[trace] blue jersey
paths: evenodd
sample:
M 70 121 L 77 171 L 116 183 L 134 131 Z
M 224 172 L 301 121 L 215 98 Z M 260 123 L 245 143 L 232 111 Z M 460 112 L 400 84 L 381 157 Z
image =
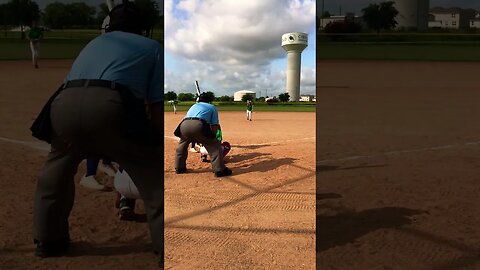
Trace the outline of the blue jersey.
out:
M 86 45 L 74 62 L 66 80 L 89 79 L 100 79 L 114 81 L 127 87 L 139 98 L 145 99 L 150 103 L 154 103 L 163 101 L 164 83 L 163 78 L 164 74 L 163 52 L 163 48 L 159 42 L 136 34 L 119 31 L 114 31 L 98 36 Z
M 214 105 L 207 103 L 201 102 L 197 102 L 199 103 L 194 104 L 188 111 L 185 117 L 185 118 L 190 117 L 194 117 L 199 118 L 204 120 L 208 123 L 212 125 L 219 125 L 218 113 Z

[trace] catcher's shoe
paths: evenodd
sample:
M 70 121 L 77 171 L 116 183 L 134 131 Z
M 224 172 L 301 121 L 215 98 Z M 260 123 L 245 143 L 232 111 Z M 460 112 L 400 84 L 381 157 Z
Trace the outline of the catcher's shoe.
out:
M 92 176 L 83 176 L 79 183 L 82 186 L 87 188 L 101 191 L 106 189 L 104 185 L 98 183 L 94 175 L 90 175 Z
M 115 202 L 115 208 L 117 209 L 121 208 L 120 207 L 121 194 L 117 191 L 115 191 L 115 197 L 116 195 Z
M 136 215 L 134 212 L 134 210 L 129 207 L 125 207 L 121 209 L 120 208 L 118 215 L 120 220 L 131 221 L 135 220 L 136 219 Z
M 121 198 L 120 200 L 118 216 L 119 216 L 120 220 L 125 220 L 129 221 L 134 220 L 136 219 L 136 215 L 134 211 L 135 205 L 135 199 Z
M 112 166 L 113 165 L 107 164 L 102 163 L 104 162 L 99 162 L 97 169 L 106 174 L 109 176 L 114 177 L 116 173 L 116 172 Z
M 225 141 L 223 143 L 222 141 L 223 154 L 222 152 L 223 156 L 224 157 L 228 154 L 231 149 L 231 146 L 229 142 Z

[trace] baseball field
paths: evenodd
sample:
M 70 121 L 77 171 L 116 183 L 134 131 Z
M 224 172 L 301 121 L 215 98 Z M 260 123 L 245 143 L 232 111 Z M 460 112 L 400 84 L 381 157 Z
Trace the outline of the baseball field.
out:
M 315 112 L 254 112 L 252 122 L 246 120 L 246 112 L 219 112 L 225 140 L 231 143 L 232 149 L 226 158 L 227 164 L 233 171 L 232 177 L 215 178 L 208 163 L 201 162 L 199 154 L 190 153 L 187 163 L 190 171 L 183 175 L 175 175 L 173 164 L 174 153 L 177 142 L 172 132 L 183 116 L 183 112 L 176 115 L 169 111 L 165 113 L 165 199 L 166 205 L 165 224 L 166 269 L 315 269 Z M 70 219 L 72 247 L 66 257 L 39 259 L 33 255 L 34 247 L 31 234 L 33 199 L 36 182 L 48 152 L 48 145 L 35 140 L 31 135 L 28 128 L 48 97 L 64 78 L 73 60 L 40 60 L 40 69 L 34 69 L 29 61 L 0 61 L 0 70 L 0 207 L 0 269 L 156 269 L 157 261 L 151 250 L 149 235 L 141 201 L 135 209 L 139 215 L 136 222 L 118 221 L 114 207 L 115 193 L 87 190 L 77 184 L 75 204 Z M 86 170 L 83 162 L 75 179 L 77 183 Z M 111 179 L 99 174 L 103 182 L 111 185 Z
M 220 112 L 225 139 L 233 145 L 226 162 L 235 175 L 222 179 L 214 178 L 208 163 L 202 163 L 198 154 L 191 153 L 187 163 L 192 172 L 177 176 L 173 169 L 173 157 L 176 141 L 172 134 L 183 114 L 165 113 L 166 269 L 315 269 L 315 252 L 317 269 L 456 269 L 480 269 L 480 189 L 479 180 L 480 158 L 480 117 L 478 77 L 480 62 L 337 61 L 325 60 L 317 64 L 317 113 L 299 112 L 254 112 L 254 121 L 246 122 L 244 112 Z M 68 71 L 71 60 L 40 61 L 40 69 L 34 71 L 29 61 L 0 61 L 0 207 L 0 269 L 150 269 L 156 267 L 156 261 L 150 250 L 147 226 L 142 214 L 136 222 L 119 221 L 115 216 L 113 192 L 96 192 L 77 186 L 75 204 L 70 220 L 73 245 L 67 257 L 44 259 L 34 257 L 31 235 L 32 201 L 36 181 L 49 147 L 31 138 L 28 127 L 40 108 Z M 76 178 L 77 182 L 86 169 L 83 163 Z M 136 210 L 140 214 L 144 212 L 140 202 Z
M 332 61 L 323 60 L 317 63 L 317 132 L 316 169 L 317 173 L 316 190 L 316 235 L 317 269 L 423 269 L 427 270 L 480 269 L 480 128 L 478 124 L 480 117 L 478 72 L 480 68 L 480 62 Z

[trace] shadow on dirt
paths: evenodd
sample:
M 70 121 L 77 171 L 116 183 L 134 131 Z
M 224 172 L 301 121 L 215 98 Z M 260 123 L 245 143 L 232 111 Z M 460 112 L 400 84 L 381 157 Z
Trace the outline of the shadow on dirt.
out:
M 316 193 L 316 200 L 319 201 L 319 200 L 332 199 L 342 198 L 343 197 L 339 194 L 335 193 Z
M 116 243 L 108 244 L 95 244 L 88 242 L 82 241 L 76 242 L 72 242 L 65 256 L 68 257 L 91 256 L 106 256 L 127 255 L 137 253 L 147 253 L 151 252 L 153 256 L 153 248 L 151 243 L 145 243 L 139 239 L 136 239 L 129 242 Z
M 267 172 L 275 169 L 282 166 L 287 165 L 293 164 L 293 162 L 297 159 L 291 158 L 282 158 L 274 159 L 271 158 L 267 159 L 261 160 L 254 162 L 254 163 L 242 166 L 233 166 L 230 168 L 234 171 L 234 175 L 239 175 L 244 173 L 255 172 Z
M 261 153 L 257 152 L 253 152 L 253 153 L 240 154 L 236 155 L 226 156 L 225 159 L 226 162 L 231 163 L 246 161 L 249 161 L 255 158 L 258 158 L 264 156 L 271 156 L 271 154 Z
M 260 194 L 267 193 L 277 189 L 281 187 L 287 186 L 301 181 L 306 180 L 315 175 L 315 173 L 312 169 L 312 171 L 302 176 L 298 177 L 279 183 L 269 186 L 263 189 L 256 189 L 246 186 L 251 189 L 255 191 L 226 202 L 190 213 L 183 214 L 169 218 L 168 220 L 165 220 L 166 227 L 170 226 L 175 223 L 183 220 L 209 213 L 232 206 L 249 199 L 257 196 Z M 235 177 L 235 170 L 233 175 Z
M 328 216 L 316 215 L 316 246 L 317 252 L 325 251 L 331 248 L 349 243 L 362 236 L 379 229 L 392 228 L 398 228 L 404 225 L 411 224 L 410 216 L 427 213 L 425 211 L 398 207 L 386 207 L 380 208 L 370 209 L 358 212 L 350 211 L 352 212 L 341 213 L 334 216 Z

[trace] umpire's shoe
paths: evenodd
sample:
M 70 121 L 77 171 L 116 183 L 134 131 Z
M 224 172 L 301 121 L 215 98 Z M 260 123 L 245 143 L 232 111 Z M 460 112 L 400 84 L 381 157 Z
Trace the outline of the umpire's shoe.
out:
M 221 171 L 219 171 L 215 172 L 215 176 L 218 177 L 228 176 L 232 174 L 232 170 L 228 169 L 230 168 L 224 167 L 226 168 Z
M 36 245 L 35 256 L 43 258 L 50 257 L 56 257 L 64 255 L 66 253 L 70 243 L 70 239 L 59 240 L 61 241 L 49 242 L 47 243 L 34 240 L 34 242 Z
M 187 169 L 185 168 L 176 168 L 175 170 L 176 174 L 181 174 L 186 173 Z

